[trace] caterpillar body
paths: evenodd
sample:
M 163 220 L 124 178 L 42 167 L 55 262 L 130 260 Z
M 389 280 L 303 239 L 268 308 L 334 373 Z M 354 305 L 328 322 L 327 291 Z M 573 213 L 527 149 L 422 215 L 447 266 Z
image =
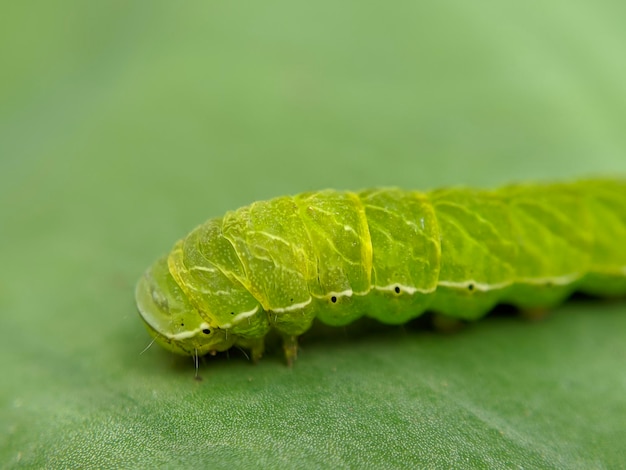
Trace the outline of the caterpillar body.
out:
M 470 320 L 479 319 L 501 301 L 525 309 L 551 308 L 577 290 L 599 296 L 626 296 L 626 179 L 592 179 L 568 183 L 511 185 L 494 190 L 455 188 L 423 192 L 394 189 L 374 189 L 357 192 L 326 190 L 260 201 L 205 222 L 175 244 L 170 254 L 156 261 L 140 279 L 135 290 L 139 313 L 156 342 L 176 353 L 193 356 L 223 351 L 235 346 L 250 350 L 254 360 L 262 357 L 265 335 L 272 329 L 281 334 L 288 363 L 297 355 L 297 336 L 305 332 L 316 318 L 329 325 L 345 325 L 364 315 L 388 324 L 401 324 L 430 310 L 455 318 Z

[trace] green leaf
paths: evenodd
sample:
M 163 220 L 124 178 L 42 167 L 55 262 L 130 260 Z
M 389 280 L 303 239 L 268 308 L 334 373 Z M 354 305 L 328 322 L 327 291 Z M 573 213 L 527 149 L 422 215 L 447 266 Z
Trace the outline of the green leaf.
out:
M 133 288 L 142 271 L 198 223 L 255 200 L 327 187 L 350 189 L 387 185 L 424 189 L 451 184 L 491 186 L 514 180 L 563 179 L 600 174 L 626 174 L 624 7 L 607 1 L 503 4 L 497 2 L 399 3 L 390 8 L 354 2 L 265 2 L 243 5 L 234 3 L 106 2 L 95 4 L 68 0 L 31 6 L 11 1 L 0 18 L 0 227 L 0 465 L 4 468 L 424 468 L 619 468 L 626 465 L 626 302 L 574 299 L 535 323 L 510 315 L 491 316 L 452 334 L 437 333 L 419 324 L 392 328 L 366 322 L 347 328 L 321 328 L 306 336 L 294 368 L 286 368 L 277 347 L 254 367 L 238 352 L 201 361 L 196 381 L 194 363 L 153 347 L 140 354 L 150 341 L 134 306 Z

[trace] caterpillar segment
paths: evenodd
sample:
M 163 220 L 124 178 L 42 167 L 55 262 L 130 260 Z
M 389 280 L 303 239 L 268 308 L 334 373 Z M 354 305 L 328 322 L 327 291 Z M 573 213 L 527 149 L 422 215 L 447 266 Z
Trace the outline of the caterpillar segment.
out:
M 282 335 L 288 364 L 297 356 L 297 337 L 309 329 L 315 317 L 327 325 L 342 326 L 366 315 L 386 324 L 402 324 L 430 310 L 452 319 L 477 320 L 499 303 L 508 303 L 530 312 L 552 308 L 577 290 L 602 297 L 626 295 L 626 180 L 596 179 L 567 183 L 511 185 L 494 190 L 454 188 L 424 192 L 395 189 L 373 189 L 357 192 L 326 190 L 260 201 L 205 222 L 175 244 L 170 254 L 156 261 L 141 277 L 136 287 L 136 300 L 141 318 L 156 342 L 174 353 L 196 356 L 237 347 L 249 350 L 254 361 L 262 357 L 265 337 L 272 329 Z

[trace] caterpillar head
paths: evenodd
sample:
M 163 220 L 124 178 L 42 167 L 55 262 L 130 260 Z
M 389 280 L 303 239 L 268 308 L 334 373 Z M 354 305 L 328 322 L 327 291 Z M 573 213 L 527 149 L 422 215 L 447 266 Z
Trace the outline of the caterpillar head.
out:
M 161 346 L 175 353 L 183 355 L 200 355 L 229 349 L 236 342 L 236 336 L 218 328 L 211 328 L 208 323 L 191 304 L 170 273 L 167 263 L 167 257 L 160 259 L 149 268 L 140 279 L 136 287 L 136 297 L 139 313 L 149 332 Z

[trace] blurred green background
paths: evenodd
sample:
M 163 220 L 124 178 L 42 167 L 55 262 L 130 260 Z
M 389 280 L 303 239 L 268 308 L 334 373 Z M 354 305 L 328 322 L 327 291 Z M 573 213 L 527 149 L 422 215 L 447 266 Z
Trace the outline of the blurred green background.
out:
M 278 350 L 253 367 L 239 352 L 200 363 L 201 382 L 194 380 L 193 364 L 154 347 L 140 356 L 149 339 L 134 309 L 133 286 L 143 269 L 198 223 L 255 200 L 313 189 L 392 185 L 422 189 L 451 184 L 490 186 L 517 180 L 564 179 L 593 174 L 626 174 L 626 3 L 601 1 L 501 2 L 298 2 L 281 0 L 262 2 L 6 2 L 0 18 L 0 268 L 0 467 L 97 468 L 111 467 L 288 468 L 496 468 L 617 468 L 626 466 L 626 303 L 572 300 L 537 324 L 512 316 L 492 316 L 456 334 L 444 335 L 421 328 L 340 329 L 306 339 L 294 369 L 285 368 Z

